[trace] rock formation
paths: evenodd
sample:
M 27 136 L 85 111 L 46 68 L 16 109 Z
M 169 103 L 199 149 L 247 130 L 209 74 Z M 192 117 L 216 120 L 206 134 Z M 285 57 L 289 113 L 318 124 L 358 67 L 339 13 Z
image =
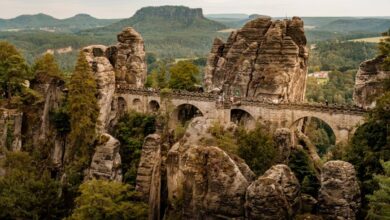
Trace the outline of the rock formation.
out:
M 49 155 L 54 165 L 58 168 L 62 166 L 66 147 L 66 137 L 56 129 L 55 124 L 51 119 L 52 113 L 57 111 L 61 107 L 62 107 L 65 95 L 65 83 L 60 76 L 50 75 L 46 73 L 37 72 L 35 78 L 30 83 L 30 87 L 41 95 L 42 99 L 37 103 L 24 112 L 23 129 L 23 144 L 33 146 L 36 148 L 41 148 L 44 146 L 51 149 L 50 155 Z
M 105 179 L 109 180 L 122 181 L 122 174 L 120 164 L 121 166 L 121 158 L 119 152 L 119 146 L 120 144 L 118 140 L 107 134 L 103 134 L 100 139 L 100 143 L 95 147 L 95 153 L 94 153 L 87 177 L 89 179 L 95 178 L 100 179 Z
M 148 203 L 149 207 L 149 219 L 160 219 L 160 203 L 161 181 L 161 165 L 162 161 L 161 148 L 161 139 L 160 135 L 156 134 L 151 134 L 146 137 L 142 148 L 142 152 L 140 162 L 138 168 L 136 182 L 136 190 L 141 193 L 141 196 L 144 202 Z
M 288 159 L 290 156 L 293 142 L 292 141 L 292 133 L 290 129 L 286 128 L 280 128 L 276 130 L 274 134 L 274 141 L 276 144 L 278 148 L 278 152 L 277 161 L 278 163 L 287 164 L 288 164 Z
M 5 150 L 17 151 L 21 150 L 22 146 L 22 121 L 23 115 L 22 113 L 15 110 L 5 109 L 0 109 L 0 157 Z
M 146 73 L 147 75 L 145 56 L 144 41 L 140 34 L 130 27 L 124 29 L 117 37 L 119 43 L 115 46 L 111 46 L 106 52 L 106 56 L 108 57 L 116 71 L 116 82 L 125 82 L 138 88 L 143 87 L 146 79 Z
M 195 118 L 190 124 L 182 140 L 175 144 L 170 150 L 167 157 L 168 191 L 168 197 L 170 206 L 167 212 L 169 216 L 180 214 L 182 219 L 206 219 L 239 218 L 244 216 L 244 212 L 245 192 L 253 177 L 253 173 L 242 160 L 234 159 L 222 150 L 216 147 L 201 146 L 202 136 L 207 133 L 208 127 L 211 123 L 208 119 L 200 118 Z
M 305 92 L 307 69 L 308 52 L 306 46 L 306 39 L 303 27 L 303 21 L 299 18 L 295 16 L 292 20 L 272 21 L 270 17 L 261 17 L 248 22 L 242 29 L 232 32 L 226 43 L 219 38 L 215 39 L 212 49 L 207 61 L 204 84 L 207 92 L 224 90 L 225 92 L 246 97 L 253 97 L 274 102 L 298 102 L 303 101 Z
M 300 186 L 298 180 L 288 166 L 284 165 L 275 165 L 266 171 L 264 175 L 260 177 L 248 187 L 246 195 L 246 217 L 249 219 L 260 219 L 269 220 L 277 219 L 281 220 L 286 219 L 291 219 L 296 213 L 300 205 Z
M 390 71 L 383 71 L 382 65 L 385 57 L 379 56 L 377 58 L 363 62 L 360 66 L 356 76 L 353 98 L 356 105 L 363 108 L 368 109 L 374 108 L 376 104 L 376 100 L 384 91 L 384 83 L 386 79 L 390 79 Z
M 118 45 L 108 47 L 101 45 L 94 45 L 83 48 L 83 51 L 93 71 L 97 83 L 98 95 L 99 115 L 98 134 L 102 141 L 95 149 L 95 153 L 89 171 L 88 178 L 103 178 L 120 181 L 122 179 L 120 167 L 121 160 L 119 152 L 119 143 L 115 138 L 108 134 L 112 121 L 120 114 L 115 104 L 118 104 L 114 96 L 116 85 L 118 83 L 124 83 L 137 88 L 143 87 L 146 77 L 146 67 L 144 46 L 144 42 L 140 34 L 136 32 L 133 28 L 125 28 L 122 32 L 118 34 Z
M 342 161 L 330 161 L 325 163 L 322 170 L 321 179 L 321 187 L 319 191 L 319 196 L 318 200 L 319 204 L 319 212 L 325 220 L 335 219 L 352 220 L 356 219 L 356 213 L 358 212 L 360 205 L 360 191 L 356 175 L 355 170 L 352 164 Z

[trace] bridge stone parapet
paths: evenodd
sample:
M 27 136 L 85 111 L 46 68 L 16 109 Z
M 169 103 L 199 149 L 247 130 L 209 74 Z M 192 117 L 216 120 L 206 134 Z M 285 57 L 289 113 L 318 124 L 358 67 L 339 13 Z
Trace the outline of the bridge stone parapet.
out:
M 275 103 L 251 98 L 225 97 L 211 93 L 193 92 L 174 90 L 170 93 L 170 99 L 174 107 L 178 108 L 183 105 L 190 105 L 196 107 L 202 115 L 208 118 L 216 119 L 222 122 L 230 122 L 233 117 L 232 112 L 242 111 L 248 113 L 254 120 L 264 122 L 270 124 L 273 129 L 281 127 L 291 127 L 300 120 L 307 117 L 314 117 L 320 119 L 329 125 L 332 129 L 336 137 L 336 142 L 346 141 L 351 137 L 358 126 L 364 123 L 364 115 L 367 111 L 356 106 L 340 105 L 328 105 L 317 103 Z M 126 103 L 125 105 L 127 110 L 131 109 L 142 112 L 151 112 L 151 105 L 152 101 L 156 106 L 156 103 L 164 109 L 161 104 L 160 91 L 158 90 L 142 88 L 137 88 L 121 85 L 117 85 L 116 92 L 117 99 L 122 98 Z

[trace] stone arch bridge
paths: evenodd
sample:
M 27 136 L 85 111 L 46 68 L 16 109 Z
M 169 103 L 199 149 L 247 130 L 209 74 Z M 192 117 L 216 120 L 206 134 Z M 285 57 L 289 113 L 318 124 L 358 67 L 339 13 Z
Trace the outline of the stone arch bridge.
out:
M 364 124 L 364 115 L 366 111 L 360 108 L 348 106 L 341 106 L 317 104 L 299 103 L 278 104 L 261 101 L 248 98 L 243 98 L 234 104 L 230 102 L 221 102 L 220 96 L 208 93 L 198 93 L 183 91 L 173 91 L 170 95 L 170 102 L 173 106 L 173 115 L 182 106 L 192 106 L 196 108 L 199 114 L 207 118 L 216 119 L 224 123 L 230 122 L 235 119 L 239 120 L 244 116 L 248 119 L 252 119 L 253 122 L 258 120 L 267 123 L 273 129 L 284 127 L 292 128 L 293 125 L 305 118 L 310 118 L 315 117 L 325 122 L 333 131 L 336 139 L 336 143 L 346 141 L 353 135 L 358 126 Z M 133 110 L 145 113 L 160 110 L 165 111 L 164 106 L 161 102 L 160 92 L 148 89 L 140 89 L 117 85 L 114 104 L 123 110 Z

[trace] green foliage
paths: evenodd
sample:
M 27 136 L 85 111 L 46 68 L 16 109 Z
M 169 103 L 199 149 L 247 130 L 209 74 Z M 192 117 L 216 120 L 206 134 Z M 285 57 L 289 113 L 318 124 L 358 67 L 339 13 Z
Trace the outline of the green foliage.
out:
M 54 125 L 54 126 L 59 134 L 63 136 L 67 135 L 71 130 L 70 123 L 70 118 L 65 108 L 59 108 L 58 110 L 50 112 L 49 118 Z
M 69 136 L 71 146 L 69 158 L 71 161 L 73 157 L 88 157 L 91 153 L 91 148 L 96 138 L 96 127 L 98 120 L 99 108 L 97 104 L 97 86 L 90 67 L 83 53 L 81 51 L 73 74 L 68 85 L 69 89 L 68 102 L 68 111 L 70 115 L 70 126 L 71 130 Z
M 199 69 L 192 62 L 188 61 L 179 61 L 178 63 L 171 66 L 169 70 L 170 72 L 170 76 L 169 87 L 173 89 L 189 90 L 193 90 L 195 87 L 199 82 L 198 80 L 199 76 Z
M 291 153 L 289 160 L 289 164 L 288 165 L 294 173 L 297 178 L 301 184 L 302 188 L 301 190 L 302 192 L 310 195 L 316 198 L 320 184 L 316 176 L 315 168 L 313 166 L 309 161 L 310 160 L 308 154 L 302 149 L 294 149 Z
M 377 183 L 378 181 L 379 189 L 374 191 L 375 192 L 371 195 L 367 196 L 369 201 L 369 206 L 370 208 L 368 212 L 367 219 L 372 220 L 390 219 L 390 161 L 384 162 L 382 161 L 381 163 L 384 170 L 384 175 L 376 175 L 375 174 L 374 179 Z
M 0 219 L 58 219 L 64 214 L 62 205 L 63 203 L 59 195 L 60 186 L 58 182 L 50 178 L 50 173 L 46 170 L 37 169 L 37 164 L 27 153 L 21 152 L 12 152 L 6 154 L 4 165 L 6 173 L 5 176 L 0 177 Z
M 117 124 L 114 129 L 114 136 L 119 140 L 121 144 L 120 149 L 120 153 L 122 161 L 122 170 L 124 174 L 124 182 L 135 186 L 135 181 L 137 173 L 138 166 L 141 155 L 143 141 L 146 136 L 155 132 L 155 116 L 147 115 L 135 112 L 131 112 L 123 115 L 119 120 Z
M 146 87 L 154 88 L 156 89 L 160 89 L 167 88 L 168 86 L 168 73 L 166 65 L 166 63 L 162 61 L 158 61 L 156 65 L 157 65 L 151 72 L 148 76 L 147 79 L 145 86 Z
M 387 71 L 390 71 L 390 32 L 390 28 L 389 31 L 382 35 L 387 37 L 379 43 L 379 47 L 380 55 L 386 56 L 385 57 L 383 65 L 383 69 Z
M 317 69 L 323 70 L 344 72 L 348 70 L 352 70 L 357 69 L 361 62 L 370 59 L 376 55 L 376 44 L 372 43 L 357 42 L 353 42 L 333 40 L 334 41 L 330 41 L 316 42 L 315 47 L 310 53 L 309 62 L 309 72 L 313 72 Z
M 308 77 L 307 84 L 306 95 L 306 99 L 311 102 L 318 102 L 323 103 L 327 100 L 330 103 L 345 104 L 349 104 L 353 103 L 353 93 L 354 85 L 355 71 L 348 71 L 343 73 L 338 71 L 333 71 L 329 73 L 329 81 L 325 84 L 319 84 L 319 82 L 316 78 Z
M 44 79 L 48 77 L 59 78 L 57 79 L 62 79 L 62 74 L 56 61 L 54 56 L 48 53 L 47 53 L 37 59 L 32 69 L 32 73 L 33 72 L 36 79 Z
M 239 128 L 237 136 L 238 154 L 248 165 L 255 174 L 261 175 L 272 166 L 276 157 L 277 153 L 275 149 L 275 144 L 271 136 L 261 124 L 257 124 L 255 129 L 248 131 L 243 128 Z
M 316 118 L 312 117 L 307 125 L 306 124 L 305 133 L 306 135 L 316 147 L 317 148 L 317 152 L 319 156 L 323 156 L 327 153 L 329 149 L 334 147 L 335 143 L 335 136 L 331 128 L 324 122 L 323 121 Z
M 230 153 L 237 154 L 238 154 L 238 151 L 237 138 L 235 133 L 224 128 L 219 122 L 215 122 L 209 129 L 208 131 L 214 138 L 214 140 L 205 140 L 205 144 L 211 146 L 215 145 L 226 151 Z
M 9 42 L 0 41 L 0 93 L 2 98 L 6 98 L 10 102 L 13 97 L 23 95 L 23 89 L 25 81 L 30 78 L 30 74 L 29 69 L 24 59 L 14 46 L 8 43 Z
M 373 176 L 376 174 L 382 174 L 384 171 L 380 163 L 380 159 L 386 161 L 390 160 L 390 137 L 389 133 L 390 125 L 390 110 L 390 92 L 388 92 L 377 100 L 377 107 L 370 112 L 366 121 L 368 121 L 358 128 L 353 136 L 348 150 L 347 151 L 347 161 L 351 162 L 355 167 L 358 177 L 361 182 L 361 188 L 363 199 L 363 210 L 367 210 L 367 200 L 364 195 L 371 194 L 379 187 Z
M 71 216 L 67 219 L 72 220 L 84 220 L 88 219 L 101 220 L 117 219 L 130 220 L 147 219 L 147 205 L 141 202 L 138 194 L 134 191 L 130 185 L 117 182 L 111 182 L 103 180 L 92 180 L 83 183 L 80 187 L 80 196 L 76 198 L 76 207 Z

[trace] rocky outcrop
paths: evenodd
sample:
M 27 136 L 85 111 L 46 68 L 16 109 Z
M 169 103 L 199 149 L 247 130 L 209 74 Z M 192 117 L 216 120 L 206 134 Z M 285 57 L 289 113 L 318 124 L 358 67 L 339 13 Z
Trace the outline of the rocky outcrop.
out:
M 98 94 L 98 105 L 100 110 L 98 120 L 98 133 L 104 141 L 95 150 L 88 177 L 91 178 L 102 178 L 120 181 L 122 177 L 119 169 L 121 161 L 119 150 L 119 143 L 115 138 L 108 134 L 113 122 L 121 112 L 119 112 L 121 103 L 120 104 L 114 95 L 117 83 L 124 83 L 137 88 L 143 87 L 146 77 L 146 64 L 145 57 L 144 42 L 140 34 L 130 27 L 125 29 L 117 35 L 118 45 L 108 47 L 101 45 L 94 45 L 83 48 L 83 51 L 92 69 L 97 84 Z
M 215 39 L 212 49 L 207 61 L 204 84 L 208 92 L 222 90 L 228 93 L 248 97 L 253 97 L 274 102 L 298 102 L 303 101 L 304 97 L 306 82 L 308 54 L 306 46 L 306 39 L 303 27 L 303 21 L 299 18 L 295 16 L 292 20 L 272 21 L 270 17 L 260 17 L 248 22 L 244 27 L 236 31 L 232 32 L 226 43 L 220 39 Z
M 356 105 L 363 108 L 368 109 L 374 108 L 376 105 L 376 100 L 384 91 L 384 83 L 386 79 L 390 79 L 390 71 L 383 71 L 382 65 L 385 57 L 379 56 L 377 58 L 363 62 L 360 66 L 356 76 L 354 92 L 353 99 Z
M 161 148 L 161 138 L 159 134 L 153 134 L 146 137 L 143 145 L 142 150 L 140 162 L 138 168 L 136 182 L 136 190 L 141 193 L 141 196 L 144 202 L 148 203 L 149 207 L 149 219 L 160 219 L 160 203 L 161 181 L 161 165 L 162 161 Z
M 115 85 L 116 82 L 115 77 L 115 69 L 111 64 L 109 59 L 104 55 L 107 53 L 108 47 L 101 45 L 94 45 L 83 48 L 83 51 L 94 73 L 94 76 L 97 83 L 98 97 L 98 105 L 100 110 L 98 119 L 100 123 L 99 124 L 99 132 L 105 132 L 109 123 L 112 118 L 112 107 L 111 103 L 114 101 Z
M 124 29 L 117 37 L 119 43 L 115 46 L 111 46 L 106 53 L 107 58 L 108 57 L 116 71 L 116 82 L 124 82 L 138 88 L 143 88 L 146 78 L 147 70 L 145 58 L 146 55 L 144 45 L 144 41 L 140 34 L 130 27 Z
M 278 163 L 287 164 L 288 164 L 288 160 L 290 156 L 292 147 L 293 147 L 292 137 L 292 133 L 290 129 L 286 128 L 280 128 L 275 131 L 274 135 L 274 141 L 277 147 L 277 150 L 278 154 L 276 159 Z
M 121 164 L 121 158 L 119 152 L 119 147 L 120 143 L 114 138 L 107 134 L 105 134 L 100 137 L 100 143 L 96 146 L 95 150 L 90 167 L 88 171 L 87 179 L 93 179 L 91 178 L 102 179 L 113 180 L 118 181 L 122 181 L 122 174 L 120 166 Z
M 15 151 L 20 151 L 22 147 L 22 123 L 23 113 L 20 112 L 16 110 L 6 109 L 0 109 L 0 157 L 6 150 Z
M 321 187 L 319 191 L 319 196 L 318 200 L 319 204 L 319 212 L 325 220 L 335 219 L 352 220 L 356 219 L 356 213 L 358 212 L 360 205 L 360 191 L 356 175 L 355 170 L 352 164 L 342 161 L 330 161 L 325 163 L 322 170 L 321 179 Z
M 253 178 L 253 173 L 242 160 L 229 155 L 225 152 L 217 147 L 207 146 L 202 146 L 202 137 L 207 136 L 208 127 L 212 124 L 209 119 L 201 118 L 195 118 L 189 125 L 183 139 L 174 145 L 168 153 L 167 160 L 167 166 L 168 198 L 170 206 L 168 212 L 168 216 L 175 216 L 179 215 L 182 219 L 206 219 L 243 218 L 244 212 L 245 192 Z
M 300 205 L 300 186 L 298 180 L 288 166 L 284 165 L 275 165 L 266 171 L 264 175 L 260 177 L 248 187 L 246 194 L 246 217 L 249 219 L 281 219 L 279 220 L 287 219 L 291 219 L 296 213 Z

